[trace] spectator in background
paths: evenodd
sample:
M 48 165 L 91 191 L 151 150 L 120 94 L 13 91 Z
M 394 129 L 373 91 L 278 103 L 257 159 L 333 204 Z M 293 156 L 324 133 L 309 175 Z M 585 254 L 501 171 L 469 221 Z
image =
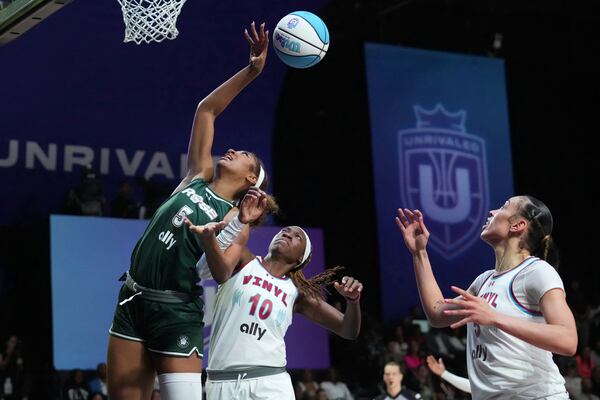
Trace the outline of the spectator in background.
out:
M 579 353 L 575 358 L 577 363 L 577 366 L 579 374 L 582 378 L 590 378 L 592 373 L 592 369 L 596 366 L 592 360 L 591 355 L 591 350 L 589 346 L 583 346 Z
M 363 337 L 368 357 L 371 360 L 379 361 L 380 358 L 384 356 L 386 352 L 386 348 L 383 343 L 383 337 L 380 330 L 378 325 L 373 321 L 372 325 L 369 322 L 370 320 L 367 315 L 364 321 L 364 325 L 370 327 L 369 329 L 365 329 L 365 333 L 361 336 Z
M 592 363 L 596 366 L 600 366 L 600 338 L 598 338 L 595 342 L 590 357 L 592 361 Z
M 386 392 L 376 397 L 374 400 L 388 400 L 399 399 L 408 400 L 421 399 L 420 394 L 411 391 L 407 389 L 402 389 L 402 381 L 404 376 L 398 363 L 394 362 L 388 362 L 384 367 L 383 380 L 386 387 Z
M 171 195 L 173 188 L 168 183 L 154 180 L 147 180 L 144 178 L 137 178 L 136 183 L 142 188 L 143 194 L 143 204 L 140 208 L 139 215 L 139 219 L 147 219 L 151 218 L 161 204 Z
M 450 338 L 447 333 L 447 329 L 431 329 L 426 336 L 426 343 L 427 347 L 430 351 L 438 356 L 442 356 L 447 359 L 450 358 L 454 358 L 455 356 L 451 350 Z M 463 354 L 464 356 L 464 349 Z
M 406 342 L 410 345 L 410 341 L 414 341 L 421 345 L 425 344 L 425 337 L 422 332 L 421 328 L 417 323 L 413 322 L 412 323 L 409 327 L 409 333 L 406 337 Z M 421 308 L 419 307 L 415 307 L 415 309 L 421 310 Z
M 28 376 L 25 370 L 23 353 L 21 340 L 15 335 L 10 335 L 6 341 L 4 347 L 0 353 L 0 390 L 9 391 L 12 396 L 11 399 L 24 399 L 28 397 L 30 389 Z
M 590 378 L 583 378 L 581 382 L 581 392 L 578 396 L 574 396 L 572 400 L 600 400 L 600 397 L 592 393 L 592 382 Z
M 99 393 L 93 393 L 89 395 L 88 399 L 91 400 L 106 400 L 106 397 Z
M 451 329 L 451 334 L 449 338 L 449 342 L 451 347 L 450 349 L 452 353 L 459 354 L 463 354 L 466 350 L 466 330 L 463 326 L 463 328 Z
M 402 352 L 402 345 L 396 341 L 392 340 L 387 343 L 386 351 L 383 355 L 380 365 L 392 361 L 399 363 L 403 362 L 404 354 L 406 354 Z
M 578 280 L 572 280 L 569 285 L 568 289 L 566 289 L 566 298 L 569 305 L 575 318 L 576 324 L 576 331 L 577 329 L 579 343 L 584 344 L 588 344 L 591 311 L 590 307 L 585 297 L 585 293 Z
M 108 396 L 107 385 L 107 367 L 106 363 L 100 363 L 97 365 L 96 372 L 97 376 L 90 381 L 89 386 L 90 392 L 93 394 L 97 393 L 101 394 L 106 397 Z
M 100 216 L 104 215 L 104 209 L 106 201 L 104 197 L 102 185 L 91 165 L 86 165 L 81 168 L 80 184 L 75 188 L 70 190 L 68 194 L 66 203 L 64 208 L 66 213 L 75 215 Z
M 437 389 L 436 394 L 436 398 L 439 400 L 454 400 L 461 397 L 457 397 L 456 390 L 453 386 L 444 382 L 440 382 L 439 388 Z
M 296 398 L 304 400 L 317 398 L 317 392 L 319 388 L 319 385 L 314 379 L 313 373 L 311 369 L 304 369 L 303 374 L 302 380 L 297 382 L 295 390 Z
M 398 352 L 403 358 L 406 354 L 408 350 L 408 345 L 405 339 L 404 334 L 404 329 L 401 324 L 394 327 L 393 332 L 393 339 L 397 344 L 398 342 L 398 346 L 395 350 L 397 354 Z
M 328 379 L 322 382 L 320 386 L 325 392 L 329 400 L 354 400 L 354 398 L 350 392 L 350 391 L 345 383 L 339 380 L 339 374 L 336 368 L 333 367 L 328 370 Z
M 421 353 L 421 348 L 419 342 L 414 340 L 410 340 L 408 344 L 408 354 L 405 356 L 404 360 L 408 368 L 412 370 L 416 370 L 417 368 L 425 363 L 424 357 Z
M 89 395 L 89 391 L 85 383 L 84 375 L 82 369 L 76 369 L 71 371 L 70 377 L 66 384 L 64 392 L 64 400 L 87 400 Z
M 581 390 L 582 384 L 581 385 L 582 378 L 579 376 L 576 364 L 573 362 L 567 365 L 566 371 L 565 382 L 565 386 L 571 398 L 574 398 L 581 394 Z
M 591 382 L 592 380 L 592 392 L 597 395 L 600 396 L 600 366 L 596 366 L 592 371 Z
M 126 181 L 122 181 L 119 186 L 119 191 L 117 195 L 111 203 L 111 216 L 118 218 L 139 218 L 139 212 L 140 206 L 134 202 L 133 197 L 133 191 L 130 183 Z
M 416 377 L 419 383 L 419 388 L 418 392 L 420 393 L 423 400 L 434 400 L 434 388 L 432 376 L 428 368 L 424 363 L 417 368 L 416 373 Z
M 318 389 L 316 392 L 316 400 L 329 400 L 329 399 L 326 393 L 323 389 Z

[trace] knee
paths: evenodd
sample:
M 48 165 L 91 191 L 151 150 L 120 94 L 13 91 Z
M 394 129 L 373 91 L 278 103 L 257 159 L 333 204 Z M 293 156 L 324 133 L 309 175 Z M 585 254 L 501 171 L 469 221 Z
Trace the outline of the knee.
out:
M 202 373 L 165 373 L 158 376 L 160 387 L 161 399 L 168 400 L 188 399 L 191 400 L 202 400 Z

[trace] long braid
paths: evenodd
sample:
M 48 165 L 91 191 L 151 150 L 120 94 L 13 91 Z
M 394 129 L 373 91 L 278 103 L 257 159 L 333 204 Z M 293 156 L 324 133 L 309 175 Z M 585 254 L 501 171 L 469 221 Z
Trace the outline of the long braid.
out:
M 290 278 L 301 294 L 316 299 L 324 299 L 324 294 L 327 290 L 326 287 L 332 284 L 335 280 L 334 279 L 338 272 L 342 271 L 345 268 L 341 266 L 337 266 L 326 270 L 321 273 L 316 275 L 309 279 L 306 279 L 301 267 L 289 272 Z

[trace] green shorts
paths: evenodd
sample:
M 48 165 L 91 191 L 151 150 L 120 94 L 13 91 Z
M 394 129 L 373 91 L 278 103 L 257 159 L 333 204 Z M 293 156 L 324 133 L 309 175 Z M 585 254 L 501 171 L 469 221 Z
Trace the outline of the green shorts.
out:
M 122 305 L 117 304 L 109 334 L 123 339 L 144 342 L 146 349 L 155 353 L 176 356 L 190 356 L 194 351 L 203 358 L 204 337 L 203 332 L 203 302 L 199 297 L 189 302 L 173 304 L 147 300 L 141 296 L 137 296 Z M 119 293 L 119 303 L 135 294 L 132 290 L 123 285 Z

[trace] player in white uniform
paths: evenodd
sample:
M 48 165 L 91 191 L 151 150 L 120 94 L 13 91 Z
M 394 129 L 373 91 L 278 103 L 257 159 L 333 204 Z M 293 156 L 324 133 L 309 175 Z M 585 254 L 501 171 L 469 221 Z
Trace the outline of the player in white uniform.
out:
M 416 278 L 423 307 L 431 325 L 435 327 L 458 327 L 468 323 L 468 344 L 467 349 L 468 371 L 473 399 L 568 399 L 563 379 L 552 359 L 552 353 L 571 356 L 577 351 L 577 335 L 573 316 L 566 302 L 563 284 L 556 270 L 548 263 L 555 254 L 551 237 L 553 223 L 550 211 L 541 201 L 529 196 L 511 197 L 500 209 L 491 211 L 480 236 L 495 249 L 496 267 L 479 275 L 466 291 L 457 287 L 451 289 L 461 296 L 454 299 L 444 299 L 433 274 L 426 250 L 429 234 L 420 211 L 400 210 L 396 220 L 408 249 L 412 254 Z
M 353 278 L 345 276 L 340 283 L 334 281 L 334 288 L 348 300 L 344 314 L 328 304 L 322 298 L 321 288 L 331 281 L 338 268 L 326 271 L 306 281 L 301 269 L 310 261 L 311 249 L 310 239 L 302 228 L 295 226 L 285 227 L 274 237 L 264 258 L 254 257 L 244 261 L 244 250 L 248 234 L 247 229 L 223 252 L 213 233 L 216 227 L 223 227 L 222 223 L 197 227 L 188 223 L 190 229 L 200 234 L 210 272 L 220 286 L 217 295 L 207 371 L 209 377 L 206 385 L 207 399 L 256 399 L 293 400 L 295 396 L 291 380 L 286 370 L 286 353 L 284 336 L 292 321 L 293 313 L 299 313 L 344 338 L 354 339 L 359 335 L 361 316 L 359 301 L 363 285 Z M 243 266 L 236 267 L 241 260 Z

